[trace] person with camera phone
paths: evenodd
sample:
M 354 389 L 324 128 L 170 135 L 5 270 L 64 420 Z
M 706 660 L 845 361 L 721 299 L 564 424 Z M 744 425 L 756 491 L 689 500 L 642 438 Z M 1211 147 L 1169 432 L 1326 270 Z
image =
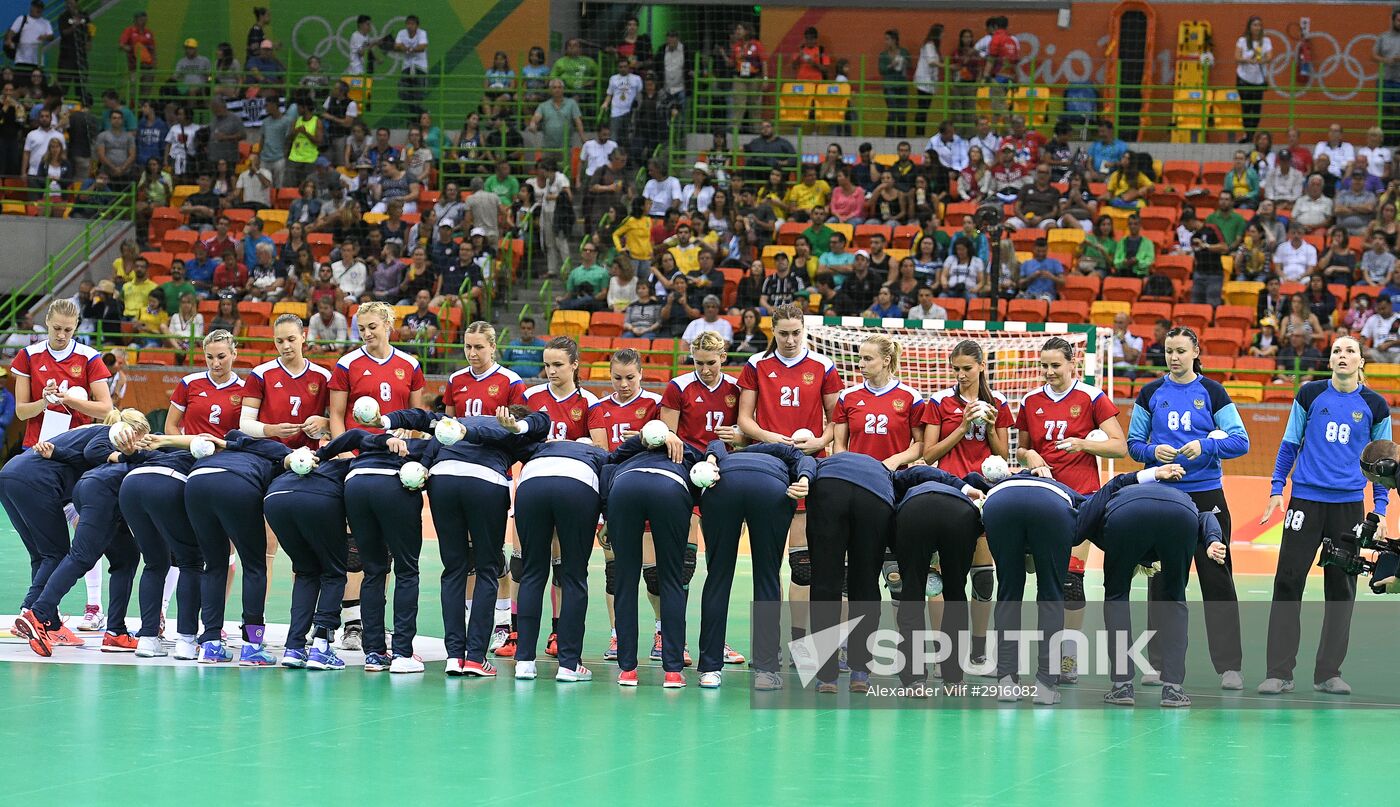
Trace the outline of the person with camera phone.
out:
M 1288 476 L 1292 477 L 1291 497 L 1284 514 L 1283 532 L 1273 591 L 1267 646 L 1268 675 L 1258 688 L 1259 694 L 1280 694 L 1294 690 L 1293 674 L 1299 642 L 1300 603 L 1309 568 L 1325 539 L 1356 552 L 1355 526 L 1363 520 L 1365 479 L 1360 464 L 1363 448 L 1372 441 L 1392 439 L 1390 410 L 1384 398 L 1363 384 L 1364 358 L 1359 340 L 1345 335 L 1334 340 L 1330 350 L 1331 378 L 1305 383 L 1297 393 L 1279 449 L 1272 478 L 1269 503 L 1260 522 L 1265 523 L 1284 506 L 1283 489 Z M 1339 672 L 1347 650 L 1356 579 L 1343 568 L 1331 564 L 1324 569 L 1324 595 L 1327 602 L 1313 674 L 1314 690 L 1344 696 L 1352 691 Z M 1386 487 L 1373 485 L 1373 512 L 1383 519 L 1389 499 Z M 1385 539 L 1384 520 L 1377 521 L 1376 538 Z

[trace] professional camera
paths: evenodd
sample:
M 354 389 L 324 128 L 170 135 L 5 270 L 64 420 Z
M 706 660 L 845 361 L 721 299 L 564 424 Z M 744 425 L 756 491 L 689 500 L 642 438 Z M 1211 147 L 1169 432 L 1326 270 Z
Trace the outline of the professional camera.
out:
M 1380 523 L 1378 514 L 1372 513 L 1354 528 L 1357 549 L 1323 538 L 1318 567 L 1334 566 L 1341 569 L 1345 574 L 1353 576 L 1365 574 L 1372 578 L 1371 588 L 1374 593 L 1386 593 L 1383 588 L 1377 588 L 1375 581 L 1398 576 L 1400 572 L 1400 542 L 1388 539 L 1377 539 L 1376 534 Z M 1374 551 L 1377 556 L 1370 560 L 1359 553 L 1362 549 Z

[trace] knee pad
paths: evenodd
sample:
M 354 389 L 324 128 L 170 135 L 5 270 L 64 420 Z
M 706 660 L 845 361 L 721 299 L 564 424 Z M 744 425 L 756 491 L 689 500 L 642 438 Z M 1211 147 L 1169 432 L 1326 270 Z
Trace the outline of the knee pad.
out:
M 891 554 L 887 553 L 881 567 L 881 572 L 886 588 L 890 591 L 892 598 L 898 598 L 902 592 L 902 581 L 897 562 Z
M 652 565 L 650 566 L 643 566 L 642 573 L 649 594 L 659 596 L 660 591 L 659 584 L 659 572 L 657 566 Z
M 562 565 L 562 558 L 556 558 L 551 559 L 551 585 L 555 588 L 561 588 L 561 583 L 559 577 L 559 572 Z
M 974 566 L 971 571 L 972 594 L 975 601 L 987 602 L 993 600 L 995 576 L 992 566 Z
M 509 562 L 509 570 L 510 576 L 518 585 L 523 577 L 523 561 L 520 556 L 512 555 Z
M 682 569 L 682 580 L 683 586 L 688 586 L 693 577 L 697 567 L 698 557 L 698 548 L 696 544 L 690 543 L 686 543 Z
M 790 552 L 788 558 L 791 580 L 793 584 L 801 586 L 809 586 L 811 582 L 811 563 L 809 550 L 804 548 Z
M 507 560 L 503 549 L 498 550 L 497 559 L 497 573 L 499 577 L 501 570 L 507 569 Z
M 605 592 L 609 595 L 615 595 L 616 583 L 616 565 L 614 560 L 605 560 Z
M 357 544 L 352 535 L 347 534 L 347 562 L 346 566 L 347 572 L 353 573 L 364 571 Z
M 1085 605 L 1084 573 L 1080 571 L 1070 571 L 1067 575 L 1064 589 L 1065 605 L 1066 610 L 1071 611 L 1083 610 Z

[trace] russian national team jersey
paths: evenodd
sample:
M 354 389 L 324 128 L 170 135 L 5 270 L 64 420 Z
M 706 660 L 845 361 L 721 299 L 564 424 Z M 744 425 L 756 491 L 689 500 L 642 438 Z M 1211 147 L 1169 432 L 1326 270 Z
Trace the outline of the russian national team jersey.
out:
M 499 407 L 524 403 L 525 384 L 515 372 L 499 365 L 494 365 L 479 377 L 468 366 L 454 373 L 449 378 L 444 391 L 443 403 L 451 417 L 480 416 L 494 416 Z
M 1047 385 L 1026 395 L 1017 414 L 1015 427 L 1027 436 L 1021 446 L 1036 451 L 1048 464 L 1055 479 L 1086 495 L 1097 491 L 1100 486 L 1097 458 L 1086 452 L 1065 452 L 1057 448 L 1058 442 L 1067 438 L 1085 439 L 1089 433 L 1117 415 L 1117 408 L 1102 390 L 1076 381 L 1066 392 L 1057 395 Z
M 839 393 L 843 386 L 831 360 L 824 355 L 805 349 L 798 357 L 785 359 L 776 354 L 754 354 L 744 366 L 738 379 L 740 390 L 753 390 L 757 392 L 755 419 L 759 427 L 775 433 L 790 436 L 799 429 L 807 428 L 819 437 L 825 428 L 823 399 L 825 395 Z
M 80 387 L 88 391 L 90 400 L 94 383 L 108 383 L 111 374 L 96 350 L 73 340 L 65 350 L 57 353 L 50 351 L 46 340 L 28 346 L 19 352 L 12 361 L 10 371 L 17 376 L 29 379 L 32 399 L 38 401 L 48 381 L 53 379 L 57 383 L 60 394 L 73 387 Z M 27 448 L 38 442 L 44 419 L 42 415 L 27 420 L 23 444 Z M 92 422 L 90 418 L 75 410 L 71 411 L 61 404 L 50 404 L 46 410 L 71 415 L 71 428 Z
M 210 378 L 208 371 L 187 374 L 177 385 L 171 397 L 171 404 L 183 413 L 180 425 L 182 435 L 195 435 L 206 434 L 221 438 L 239 425 L 243 395 L 243 381 L 233 372 L 223 384 L 217 384 Z
M 579 388 L 561 399 L 554 396 L 547 382 L 527 388 L 524 394 L 524 404 L 534 411 L 544 411 L 552 418 L 548 440 L 575 440 L 590 436 L 588 426 L 588 411 L 598 400 L 590 391 Z
M 1280 495 L 1290 469 L 1292 477 L 1292 496 L 1300 499 L 1329 503 L 1355 502 L 1363 498 L 1366 482 L 1358 465 L 1362 451 L 1371 440 L 1392 440 L 1391 410 L 1382 396 L 1363 385 L 1350 392 L 1341 392 L 1327 379 L 1307 382 L 1298 391 L 1292 406 L 1271 482 L 1271 494 Z M 1389 491 L 1373 484 L 1373 503 L 1375 512 L 1385 515 Z
M 990 426 L 984 422 L 978 422 L 966 431 L 963 438 L 935 463 L 940 469 L 958 476 L 965 476 L 973 471 L 980 473 L 983 462 L 992 454 L 987 437 L 990 429 L 1009 428 L 1015 423 L 1008 402 L 1004 395 L 991 391 L 997 410 L 996 418 Z M 964 412 L 968 402 L 961 398 L 955 386 L 935 393 L 927 399 L 923 408 L 923 424 L 938 427 L 939 440 L 955 431 L 964 420 Z M 924 439 L 926 448 L 937 442 L 927 431 Z
M 294 376 L 284 367 L 278 358 L 254 367 L 243 383 L 243 398 L 261 400 L 257 420 L 265 424 L 304 424 L 309 417 L 327 414 L 329 399 L 331 372 L 320 366 L 308 361 L 300 374 Z M 295 435 L 278 440 L 292 448 L 317 446 L 319 442 L 298 431 Z
M 921 393 L 911 387 L 892 378 L 883 389 L 877 390 L 864 383 L 844 389 L 839 394 L 832 418 L 834 423 L 847 423 L 846 450 L 871 456 L 882 461 L 909 448 L 914 427 L 921 425 L 924 403 Z
M 1155 454 L 1157 446 L 1164 445 L 1177 449 L 1193 441 L 1200 441 L 1202 453 L 1192 460 L 1179 455 L 1172 461 L 1183 466 L 1185 474 L 1182 480 L 1164 482 L 1187 492 L 1214 490 L 1221 488 L 1222 460 L 1242 456 L 1249 451 L 1249 438 L 1235 405 L 1221 383 L 1199 375 L 1189 383 L 1180 383 L 1165 375 L 1141 389 L 1134 403 L 1128 434 L 1129 455 L 1149 468 L 1161 465 Z M 1226 435 L 1217 439 L 1209 436 L 1219 430 Z
M 641 390 L 633 399 L 625 403 L 618 402 L 614 394 L 597 401 L 589 408 L 587 416 L 587 426 L 589 430 L 602 429 L 606 436 L 606 450 L 615 451 L 624 439 L 623 432 L 639 431 L 644 424 L 651 420 L 659 419 L 660 396 L 651 391 Z
M 375 433 L 382 432 L 379 428 L 360 425 L 353 418 L 354 403 L 360 396 L 371 396 L 379 402 L 381 415 L 409 407 L 411 393 L 423 389 L 425 382 L 424 375 L 417 358 L 395 348 L 387 358 L 380 360 L 370 356 L 362 346 L 340 358 L 331 374 L 330 390 L 348 392 L 344 425 L 346 430 L 360 428 Z
M 739 386 L 735 377 L 721 373 L 714 388 L 707 387 L 693 370 L 670 381 L 661 395 L 661 407 L 679 412 L 677 435 L 687 444 L 703 452 L 711 441 L 718 438 L 714 431 L 722 426 L 737 426 Z

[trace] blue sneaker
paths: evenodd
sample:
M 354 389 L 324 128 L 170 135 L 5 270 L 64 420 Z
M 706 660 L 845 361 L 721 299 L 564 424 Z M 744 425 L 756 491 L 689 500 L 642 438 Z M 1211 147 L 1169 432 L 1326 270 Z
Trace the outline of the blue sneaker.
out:
M 365 672 L 383 672 L 389 670 L 392 662 L 392 654 L 388 653 L 368 652 L 365 657 L 364 668 Z
M 200 645 L 196 661 L 201 664 L 227 663 L 234 659 L 231 651 L 223 641 L 207 641 Z
M 268 667 L 277 665 L 276 659 L 261 644 L 245 644 L 241 646 L 239 666 L 244 667 Z
M 307 664 L 307 655 L 304 651 L 289 648 L 284 651 L 283 657 L 280 662 L 280 666 L 288 668 L 299 669 L 304 669 Z
M 847 649 L 844 645 L 839 649 L 838 660 L 838 674 L 843 674 L 851 672 L 848 662 L 848 654 Z
M 853 672 L 851 676 L 849 684 L 849 691 L 856 694 L 866 694 L 870 688 L 868 672 Z
M 343 670 L 346 663 L 328 647 L 324 652 L 313 648 L 309 652 L 306 662 L 306 668 L 312 670 Z

